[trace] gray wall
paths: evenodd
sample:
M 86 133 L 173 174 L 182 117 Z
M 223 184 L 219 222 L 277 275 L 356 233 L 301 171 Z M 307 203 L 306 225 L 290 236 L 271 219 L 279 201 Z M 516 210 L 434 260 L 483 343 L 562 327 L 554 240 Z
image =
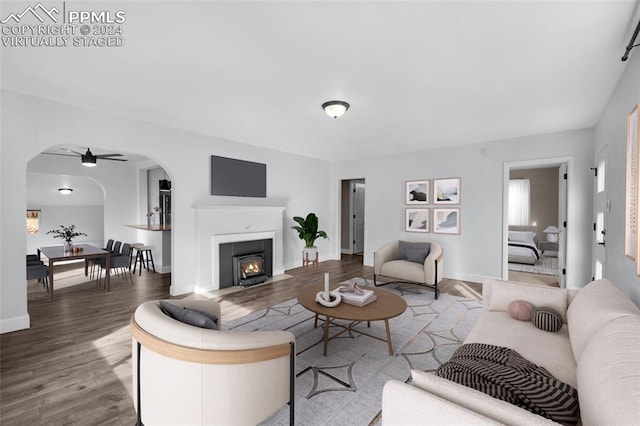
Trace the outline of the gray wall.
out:
M 640 305 L 640 280 L 635 272 L 635 262 L 624 256 L 625 220 L 626 154 L 626 116 L 636 104 L 640 102 L 640 48 L 636 48 L 632 52 L 626 68 L 599 121 L 595 130 L 596 141 L 595 153 L 600 152 L 605 146 L 607 150 L 606 183 L 608 197 L 611 201 L 611 211 L 608 216 L 606 227 L 607 234 L 606 257 L 604 267 L 604 276 L 612 280 L 621 290 L 630 295 L 636 304 Z
M 559 227 L 558 218 L 558 177 L 559 169 L 557 168 L 543 168 L 512 170 L 510 174 L 510 179 L 530 179 L 530 202 L 531 206 L 530 225 L 536 223 L 538 230 L 538 241 L 546 241 L 546 236 L 542 231 L 551 225 Z
M 593 181 L 590 169 L 593 163 L 594 136 L 592 128 L 433 150 L 375 158 L 366 158 L 333 163 L 333 174 L 336 192 L 340 186 L 339 180 L 363 175 L 367 182 L 365 238 L 365 264 L 372 265 L 374 251 L 388 241 L 396 239 L 420 239 L 436 241 L 443 246 L 445 253 L 444 276 L 452 278 L 480 282 L 487 277 L 501 277 L 503 272 L 503 228 L 503 202 L 504 162 L 557 158 L 568 158 L 569 168 L 568 192 L 570 229 L 568 234 L 567 267 L 568 276 L 567 287 L 581 287 L 591 280 L 592 195 Z M 429 234 L 422 236 L 404 231 L 404 205 L 403 191 L 406 180 L 444 178 L 461 176 L 461 235 Z M 339 193 L 335 193 L 335 203 L 339 203 Z
M 51 206 L 29 205 L 28 209 L 40 209 L 40 231 L 36 234 L 27 234 L 27 253 L 35 254 L 38 247 L 50 245 L 60 245 L 64 243 L 64 240 L 60 238 L 53 238 L 53 234 L 47 234 L 48 230 L 59 229 L 60 225 L 68 226 L 72 224 L 76 226 L 76 231 L 85 233 L 88 236 L 81 236 L 74 238 L 73 243 L 85 243 L 94 244 L 99 247 L 103 247 L 104 230 L 104 206 Z

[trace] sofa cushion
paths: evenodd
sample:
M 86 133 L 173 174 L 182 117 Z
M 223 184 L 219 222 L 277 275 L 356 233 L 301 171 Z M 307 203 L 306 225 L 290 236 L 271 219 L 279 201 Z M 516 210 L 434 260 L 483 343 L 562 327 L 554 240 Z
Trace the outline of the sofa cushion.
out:
M 627 296 L 622 293 L 612 282 L 606 279 L 602 279 L 590 283 L 578 292 L 568 309 L 567 314 L 571 343 L 575 358 L 579 363 L 581 354 L 591 339 L 606 323 L 622 316 L 639 315 L 640 311 Z
M 566 323 L 557 333 L 551 333 L 538 329 L 529 321 L 518 321 L 511 318 L 508 312 L 498 312 L 484 311 L 463 343 L 483 343 L 510 348 L 516 351 L 530 361 L 547 369 L 553 376 L 576 389 L 577 383 L 575 374 L 576 364 L 572 351 Z
M 217 324 L 218 319 L 214 316 L 201 311 L 183 307 L 183 308 L 164 301 L 160 301 L 160 307 L 165 314 L 176 320 L 186 324 L 198 327 L 217 330 L 218 329 Z
M 492 286 L 488 308 L 489 311 L 503 311 L 507 312 L 509 304 L 516 300 L 523 300 L 529 302 L 535 307 L 547 307 L 556 310 L 562 317 L 564 322 L 566 322 L 567 301 L 567 291 L 563 289 L 532 284 L 516 283 L 498 280 L 488 280 L 484 282 Z
M 471 388 L 463 387 L 452 381 L 440 377 L 430 372 L 411 370 L 412 385 L 418 388 L 463 407 L 473 413 L 478 413 L 489 418 L 475 423 L 455 422 L 455 424 L 491 424 L 489 419 L 500 424 L 545 425 L 558 425 L 556 423 L 509 403 L 492 397 L 486 394 Z M 450 417 L 445 416 L 442 422 L 438 422 L 431 417 L 427 419 L 415 417 L 411 420 L 411 424 L 425 424 L 427 420 L 431 424 L 453 424 Z M 383 422 L 384 420 L 384 407 L 383 409 Z M 438 412 L 431 415 L 437 416 Z
M 390 261 L 383 264 L 380 269 L 380 274 L 389 277 L 396 277 L 421 283 L 425 283 L 425 274 L 424 265 L 404 260 L 393 260 L 395 261 Z
M 430 253 L 430 248 L 431 244 L 427 242 L 413 242 L 399 241 L 398 252 L 398 259 L 423 264 L 425 259 Z
M 583 424 L 588 425 L 640 425 L 640 410 L 637 405 L 640 400 L 640 316 L 624 316 L 606 323 L 591 339 L 582 352 L 577 368 L 577 376 L 579 391 L 579 399 Z
M 533 306 L 528 302 L 521 300 L 517 300 L 510 303 L 508 307 L 508 311 L 511 317 L 517 320 L 524 321 L 530 321 L 532 318 L 533 310 Z
M 562 318 L 559 313 L 550 308 L 542 307 L 540 308 L 535 308 L 531 317 L 532 323 L 539 329 L 549 332 L 555 332 L 559 331 L 562 327 L 563 323 Z

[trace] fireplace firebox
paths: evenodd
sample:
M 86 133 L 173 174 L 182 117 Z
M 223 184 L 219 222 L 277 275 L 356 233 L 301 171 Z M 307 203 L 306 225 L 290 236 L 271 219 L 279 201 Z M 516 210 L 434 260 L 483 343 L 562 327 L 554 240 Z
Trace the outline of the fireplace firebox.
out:
M 219 289 L 235 286 L 247 286 L 257 284 L 265 281 L 273 275 L 273 239 L 268 239 L 241 241 L 237 241 L 219 244 L 218 249 Z M 249 260 L 244 272 L 245 277 L 237 265 L 239 259 L 247 257 Z M 251 256 L 259 255 L 263 258 L 257 263 L 251 261 Z M 259 273 L 258 269 L 263 269 Z
M 265 272 L 264 261 L 264 254 L 262 252 L 243 255 L 233 257 L 234 286 L 249 286 L 264 282 L 268 278 Z

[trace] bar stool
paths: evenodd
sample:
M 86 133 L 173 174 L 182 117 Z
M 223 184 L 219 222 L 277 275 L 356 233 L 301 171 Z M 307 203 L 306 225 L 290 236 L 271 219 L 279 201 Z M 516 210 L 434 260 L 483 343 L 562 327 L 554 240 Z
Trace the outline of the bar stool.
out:
M 130 250 L 129 254 L 130 260 L 130 270 L 132 261 L 134 264 L 134 268 L 138 260 L 137 255 L 138 252 L 137 249 L 144 246 L 144 244 L 142 243 L 131 243 L 130 246 Z M 136 251 L 136 253 L 135 262 L 134 261 L 133 253 L 134 255 L 134 248 Z M 135 272 L 135 268 L 134 271 L 132 272 Z
M 136 248 L 137 252 L 136 257 L 134 264 L 134 268 L 133 272 L 135 273 L 136 266 L 139 262 L 140 267 L 139 272 L 140 276 L 142 271 L 143 265 L 149 272 L 149 262 L 150 262 L 154 273 L 156 272 L 152 252 L 153 246 L 148 246 L 144 245 Z

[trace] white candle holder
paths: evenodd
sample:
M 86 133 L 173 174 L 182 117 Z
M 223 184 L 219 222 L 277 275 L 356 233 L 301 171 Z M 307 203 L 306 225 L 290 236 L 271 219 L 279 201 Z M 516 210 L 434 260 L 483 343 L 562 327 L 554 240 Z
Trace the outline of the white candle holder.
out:
M 323 291 L 317 292 L 315 301 L 326 307 L 334 307 L 341 303 L 341 295 L 339 291 L 335 290 L 328 293 L 331 300 L 327 301 L 325 298 L 325 292 Z

